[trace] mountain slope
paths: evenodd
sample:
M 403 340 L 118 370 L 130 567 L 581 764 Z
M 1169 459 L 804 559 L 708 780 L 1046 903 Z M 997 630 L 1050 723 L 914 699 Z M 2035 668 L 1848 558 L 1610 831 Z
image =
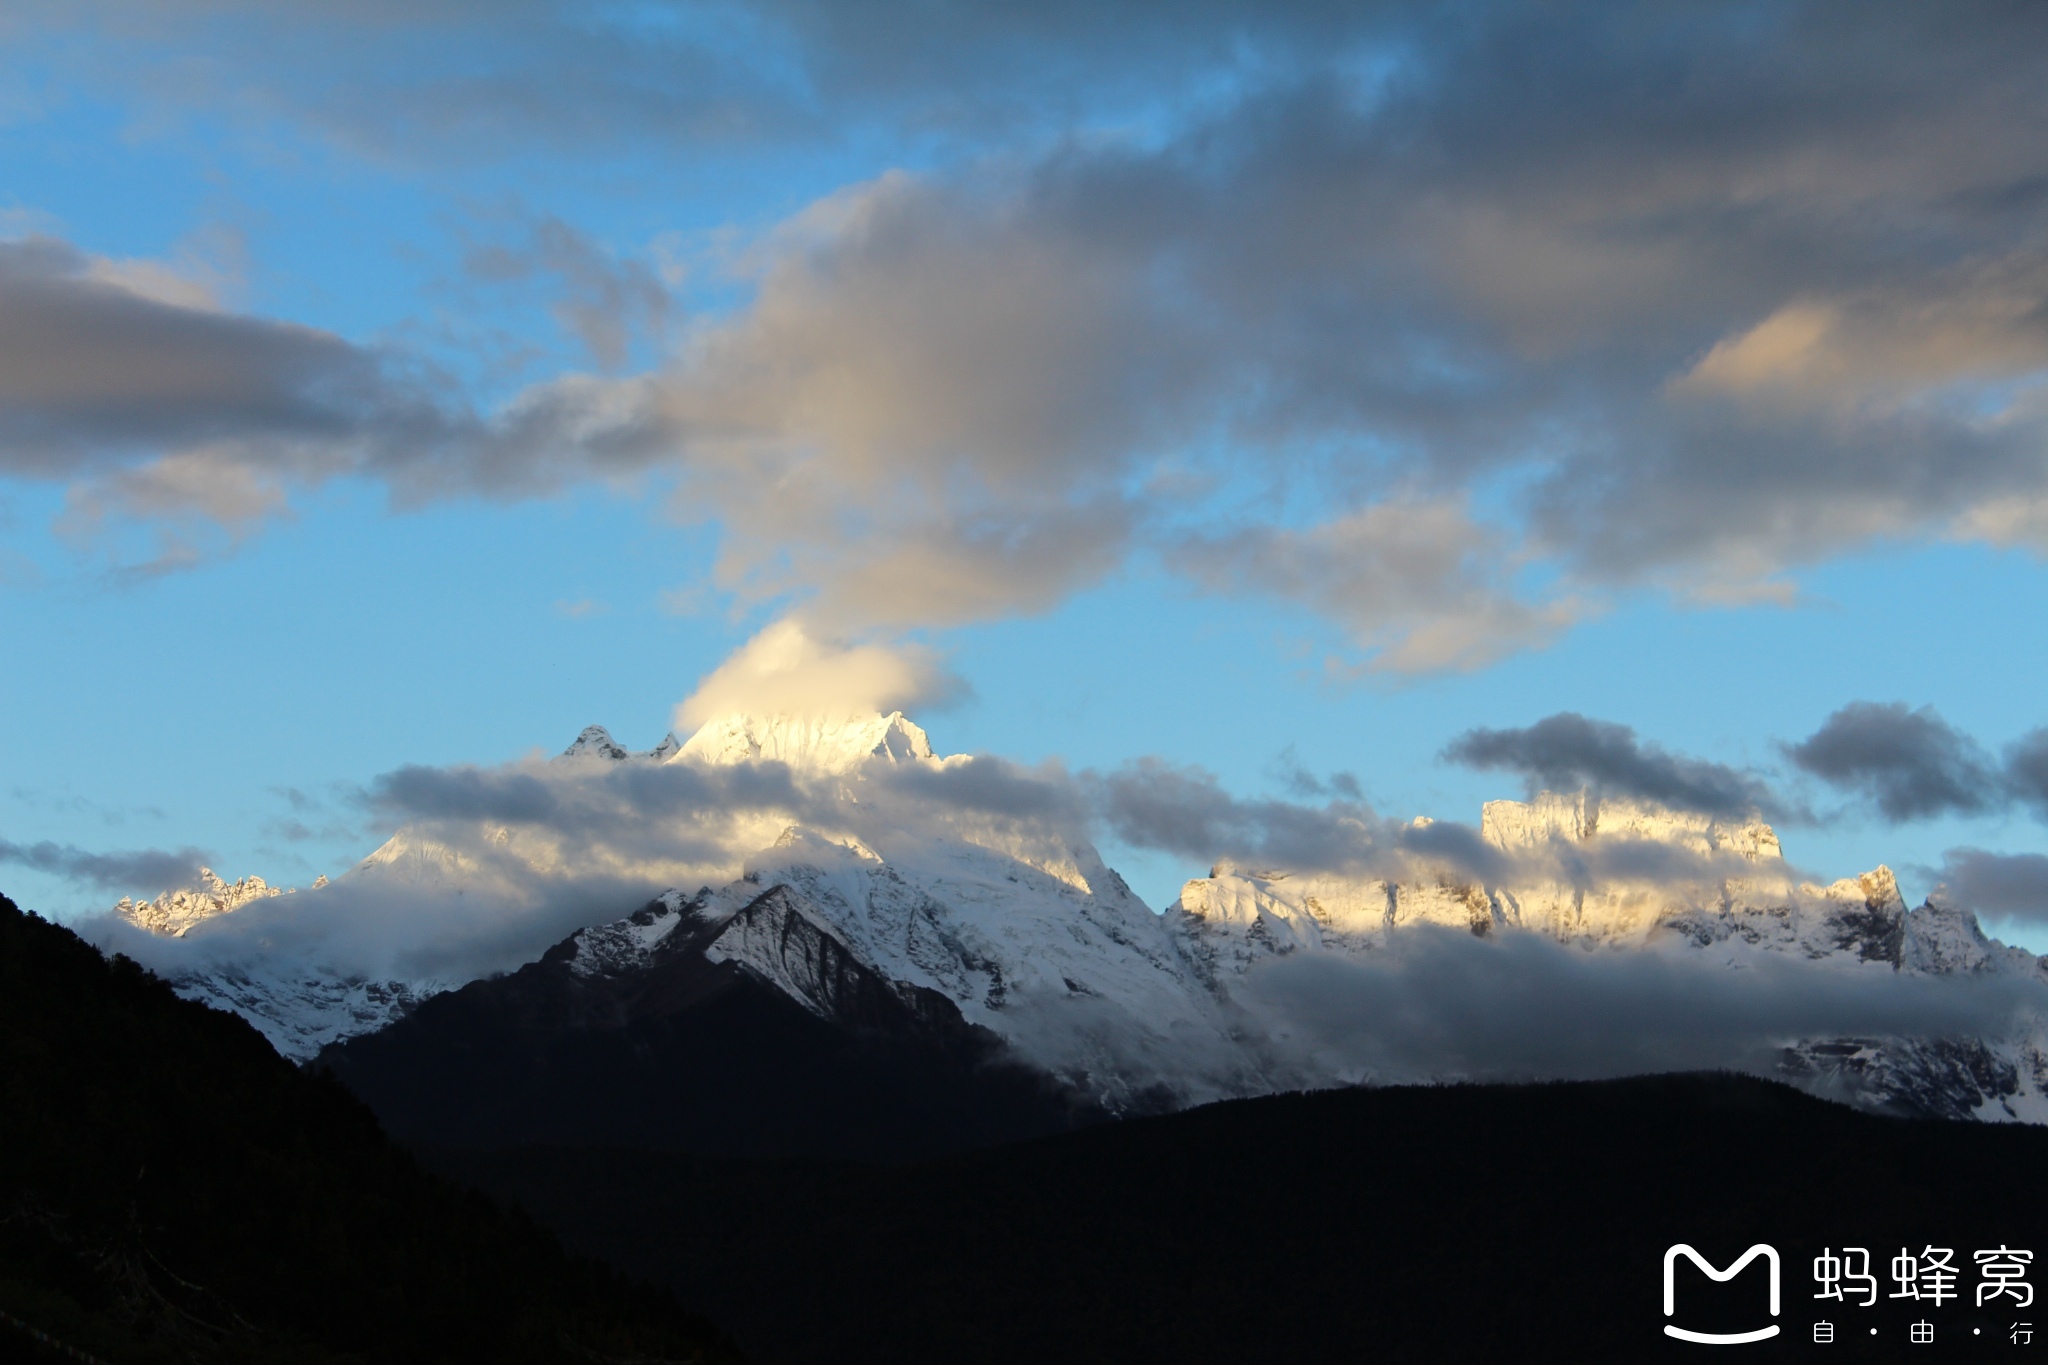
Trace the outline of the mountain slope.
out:
M 1443 932 L 1506 949 L 1460 966 L 1466 979 L 1503 960 L 1556 966 L 1530 945 L 1565 945 L 1584 963 L 1645 965 L 1719 990 L 1709 978 L 1799 980 L 1786 994 L 1903 998 L 1931 982 L 1991 982 L 1990 995 L 2041 1000 L 1936 1028 L 1903 1011 L 1838 1008 L 1821 1023 L 1751 1033 L 1713 1051 L 1630 1052 L 1632 1069 L 1770 1065 L 1807 1085 L 1883 1109 L 1960 1118 L 2048 1122 L 2048 973 L 2034 956 L 1987 940 L 1969 913 L 1935 900 L 1909 911 L 1888 868 L 1824 886 L 1802 881 L 1761 819 L 1720 819 L 1582 792 L 1486 803 L 1478 827 L 1445 827 L 1433 855 L 1428 820 L 1397 828 L 1350 816 L 1355 875 L 1217 865 L 1156 915 L 1089 844 L 1084 782 L 964 755 L 940 756 L 917 725 L 897 713 L 833 718 L 732 715 L 710 720 L 686 741 L 635 754 L 591 726 L 558 758 L 508 769 L 500 815 L 424 820 L 402 829 L 332 889 L 265 900 L 204 921 L 179 940 L 148 939 L 183 992 L 245 1013 L 291 1057 L 380 1028 L 460 980 L 388 979 L 383 973 L 454 960 L 430 934 L 351 972 L 270 945 L 351 942 L 351 922 L 460 925 L 498 957 L 461 975 L 513 967 L 583 923 L 579 972 L 640 971 L 635 959 L 602 960 L 601 943 L 637 943 L 634 926 L 601 924 L 664 885 L 681 888 L 707 926 L 776 886 L 824 944 L 905 1000 L 930 991 L 1024 1062 L 1111 1114 L 1134 1114 L 1286 1089 L 1444 1077 L 1604 1074 L 1551 1059 L 1530 1067 L 1486 1053 L 1390 1054 L 1359 1032 L 1332 1044 L 1299 996 L 1265 988 L 1307 964 L 1349 987 L 1348 1010 L 1373 989 L 1398 989 L 1402 962 Z M 737 935 L 728 945 L 700 944 L 707 962 L 739 961 L 805 1011 L 815 1004 Z M 607 1067 L 563 1053 L 552 1066 L 584 1096 Z M 525 905 L 545 902 L 547 934 L 507 928 Z M 605 1047 L 588 1028 L 550 1048 Z M 422 1106 L 448 1108 L 434 1087 L 415 1086 Z M 1541 1010 L 1508 1030 L 1545 1029 Z M 536 812 L 576 812 L 562 829 Z M 408 1068 L 386 1047 L 383 1075 Z
M 952 1002 L 936 991 L 889 981 L 856 959 L 786 886 L 770 886 L 734 910 L 670 895 L 616 925 L 576 934 L 521 971 L 434 998 L 384 1031 L 330 1046 L 319 1057 L 403 1139 L 434 1144 L 497 1145 L 543 1142 L 625 1145 L 736 1155 L 802 1154 L 895 1159 L 1063 1130 L 1100 1115 L 1037 1071 L 1017 1064 L 994 1033 L 966 1023 Z
M 181 999 L 126 959 L 107 960 L 68 931 L 26 914 L 0 896 L 0 1309 L 96 1355 L 123 1361 L 560 1361 L 627 1358 L 712 1361 L 735 1358 L 716 1329 L 595 1265 L 570 1259 L 545 1233 L 421 1171 L 336 1083 L 295 1069 L 240 1019 Z
M 750 1351 L 769 1362 L 975 1361 L 990 1365 L 1197 1365 L 1254 1361 L 1627 1361 L 1696 1357 L 1700 1348 L 1661 1335 L 1660 1256 L 1681 1241 L 1722 1266 L 1759 1241 L 1782 1256 L 1782 1335 L 1743 1354 L 1805 1355 L 1817 1320 L 1838 1326 L 1833 1359 L 1908 1357 L 1908 1323 L 1932 1320 L 1940 1346 L 2006 1350 L 2008 1324 L 2040 1313 L 1974 1303 L 1974 1250 L 2006 1246 L 2032 1251 L 2038 1287 L 2048 1195 L 2032 1175 L 2048 1157 L 2048 1133 L 2038 1128 L 1878 1118 L 1749 1077 L 1678 1075 L 1609 1082 L 1336 1090 L 1242 1100 L 916 1165 L 882 1168 L 799 1162 L 601 1161 L 572 1150 L 431 1154 L 433 1163 L 521 1201 L 576 1244 L 671 1284 L 689 1303 L 716 1308 Z M 1951 1248 L 1962 1271 L 1960 1302 L 1817 1302 L 1811 1267 L 1824 1248 L 1869 1247 L 1880 1278 L 1900 1246 Z M 1698 1330 L 1739 1330 L 1772 1321 L 1753 1280 L 1716 1315 L 1714 1287 L 1696 1276 L 1683 1284 L 1684 1323 Z

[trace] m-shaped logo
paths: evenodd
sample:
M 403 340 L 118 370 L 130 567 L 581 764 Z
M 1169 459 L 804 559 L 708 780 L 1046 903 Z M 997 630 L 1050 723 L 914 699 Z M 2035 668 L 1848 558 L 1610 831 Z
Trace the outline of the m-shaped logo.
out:
M 1725 1270 L 1718 1270 L 1689 1245 L 1676 1244 L 1668 1248 L 1663 1257 L 1663 1310 L 1667 1319 L 1676 1313 L 1675 1265 L 1680 1256 L 1687 1258 L 1713 1282 L 1723 1283 L 1732 1279 L 1760 1256 L 1766 1260 L 1769 1272 L 1769 1310 L 1772 1317 L 1780 1315 L 1780 1254 L 1772 1247 L 1762 1243 L 1751 1246 Z M 1663 1329 L 1666 1336 L 1690 1342 L 1719 1345 L 1746 1344 L 1777 1336 L 1781 1328 L 1775 1324 L 1749 1331 L 1730 1333 L 1709 1333 L 1693 1331 L 1667 1323 Z

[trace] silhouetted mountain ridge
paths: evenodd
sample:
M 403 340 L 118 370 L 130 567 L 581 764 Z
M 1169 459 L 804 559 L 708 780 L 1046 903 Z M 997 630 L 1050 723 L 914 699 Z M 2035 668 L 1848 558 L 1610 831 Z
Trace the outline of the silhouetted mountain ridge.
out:
M 1920 1358 L 1907 1325 L 1929 1319 L 1943 1348 L 2005 1348 L 2008 1326 L 2041 1310 L 1974 1304 L 1973 1250 L 2006 1245 L 2048 1254 L 2048 1196 L 2034 1175 L 2048 1159 L 2048 1132 L 2029 1127 L 1875 1117 L 1752 1077 L 1695 1073 L 1598 1082 L 1335 1090 L 1246 1099 L 909 1165 L 609 1157 L 569 1149 L 428 1154 L 428 1160 L 520 1201 L 576 1245 L 673 1286 L 686 1303 L 712 1306 L 749 1351 L 768 1362 L 978 1361 L 984 1365 L 1235 1365 L 1247 1361 L 1632 1361 L 1697 1355 L 1699 1347 L 1664 1337 L 1660 1269 L 1665 1248 L 1682 1241 L 1722 1267 L 1759 1241 L 1781 1253 L 1783 1313 L 1768 1317 L 1759 1270 L 1724 1290 L 1686 1269 L 1679 1322 L 1696 1330 L 1740 1330 L 1775 1321 L 1781 1336 L 1743 1349 L 1761 1356 L 1811 1352 L 1813 1323 L 1837 1325 L 1831 1358 Z M 1930 1245 L 1955 1249 L 1962 1298 L 1939 1306 L 1882 1297 L 1874 1307 L 1815 1300 L 1811 1266 L 1824 1247 L 1869 1247 L 1881 1282 L 1892 1254 Z
M 65 929 L 24 913 L 0 896 L 0 1309 L 94 1355 L 132 1365 L 150 1361 L 521 1362 L 738 1359 L 716 1328 L 681 1311 L 665 1293 L 635 1286 L 600 1265 L 572 1258 L 532 1223 L 428 1174 L 381 1133 L 371 1113 L 330 1077 L 300 1071 L 241 1019 L 182 999 L 126 958 L 109 960 Z M 29 1348 L 27 1334 L 0 1323 L 0 1349 Z

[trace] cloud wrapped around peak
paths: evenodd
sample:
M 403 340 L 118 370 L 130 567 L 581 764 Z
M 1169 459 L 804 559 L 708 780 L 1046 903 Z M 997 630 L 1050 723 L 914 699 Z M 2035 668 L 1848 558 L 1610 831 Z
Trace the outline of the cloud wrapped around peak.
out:
M 786 618 L 767 626 L 712 672 L 676 709 L 676 725 L 691 730 L 717 717 L 734 714 L 838 717 L 942 706 L 960 698 L 966 683 L 947 669 L 932 650 L 913 644 L 847 643 L 816 637 L 799 618 Z
M 1443 752 L 1443 758 L 1472 768 L 1505 770 L 1521 774 L 1532 793 L 1542 787 L 1566 792 L 1586 787 L 1605 794 L 1634 797 L 1666 807 L 1737 820 L 1780 805 L 1770 787 L 1754 775 L 1723 765 L 1669 753 L 1653 743 L 1639 741 L 1632 728 L 1563 711 L 1523 728 L 1475 728 L 1456 738 Z

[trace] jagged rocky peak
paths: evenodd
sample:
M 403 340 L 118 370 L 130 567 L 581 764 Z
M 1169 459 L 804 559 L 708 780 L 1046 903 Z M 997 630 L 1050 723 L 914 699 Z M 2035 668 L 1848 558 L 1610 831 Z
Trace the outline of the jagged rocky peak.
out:
M 931 761 L 936 757 L 925 731 L 899 712 L 839 716 L 731 714 L 708 721 L 682 747 L 677 757 L 715 766 L 757 761 L 778 761 L 798 770 L 822 773 L 847 773 L 872 757 L 897 762 Z
M 1782 860 L 1781 842 L 1772 827 L 1758 818 L 1727 822 L 1705 814 L 1673 810 L 1655 804 L 1583 790 L 1570 793 L 1542 792 L 1530 801 L 1495 800 L 1484 804 L 1480 831 L 1488 843 L 1509 852 L 1537 849 L 1559 839 L 1577 843 L 1597 837 L 1632 839 L 1671 844 L 1701 854 L 1732 853 L 1755 862 Z
M 125 921 L 151 932 L 172 937 L 182 937 L 199 923 L 234 910 L 247 903 L 289 893 L 293 888 L 272 887 L 262 877 L 251 874 L 233 883 L 226 882 L 210 868 L 201 867 L 197 886 L 161 892 L 156 899 L 137 901 L 124 896 L 114 907 L 114 913 Z M 324 875 L 315 884 L 316 889 L 327 884 Z
M 593 725 L 585 727 L 568 748 L 563 751 L 561 758 L 601 758 L 615 761 L 624 760 L 630 756 L 629 751 L 615 741 L 606 728 L 600 725 Z
M 925 731 L 898 711 L 885 714 L 870 712 L 840 716 L 734 713 L 708 721 L 683 743 L 671 731 L 650 751 L 634 752 L 617 742 L 604 725 L 587 726 L 560 756 L 561 760 L 599 759 L 608 761 L 647 760 L 657 763 L 684 760 L 715 766 L 761 761 L 781 762 L 800 771 L 829 774 L 847 773 L 872 757 L 895 762 L 938 761 Z
M 604 726 L 593 725 L 585 728 L 559 757 L 563 759 L 596 758 L 611 761 L 622 761 L 634 758 L 648 759 L 658 763 L 670 761 L 682 747 L 673 732 L 668 733 L 654 749 L 641 753 L 630 751 L 616 741 Z
M 1507 928 L 1531 929 L 1572 940 L 1640 941 L 1668 919 L 1729 900 L 1759 899 L 1776 905 L 1822 893 L 1820 887 L 1798 890 L 1786 878 L 1778 837 L 1760 818 L 1730 821 L 1584 790 L 1570 793 L 1544 792 L 1529 801 L 1495 800 L 1484 805 L 1480 831 L 1485 842 L 1509 856 L 1510 871 L 1500 884 L 1481 886 L 1448 869 L 1432 874 L 1421 868 L 1399 882 L 1331 874 L 1248 869 L 1219 861 L 1209 878 L 1187 882 L 1178 903 L 1196 930 L 1248 934 L 1253 948 L 1371 943 L 1386 931 L 1421 922 L 1463 928 L 1482 937 Z M 1544 870 L 1546 852 L 1559 843 L 1588 844 L 1610 840 L 1659 844 L 1703 858 L 1736 857 L 1757 869 L 1734 878 L 1710 877 L 1704 882 L 1636 883 L 1623 879 L 1589 887 L 1565 882 Z M 1850 905 L 1866 919 L 1882 910 L 1883 926 L 1871 919 L 1867 936 L 1894 937 L 1902 907 L 1890 870 L 1882 868 L 1826 891 L 1828 899 Z
M 1906 913 L 1906 905 L 1893 872 L 1887 865 L 1881 864 L 1874 869 L 1857 877 L 1838 880 L 1827 889 L 1829 899 L 1848 901 L 1861 900 L 1868 909 L 1895 915 Z

